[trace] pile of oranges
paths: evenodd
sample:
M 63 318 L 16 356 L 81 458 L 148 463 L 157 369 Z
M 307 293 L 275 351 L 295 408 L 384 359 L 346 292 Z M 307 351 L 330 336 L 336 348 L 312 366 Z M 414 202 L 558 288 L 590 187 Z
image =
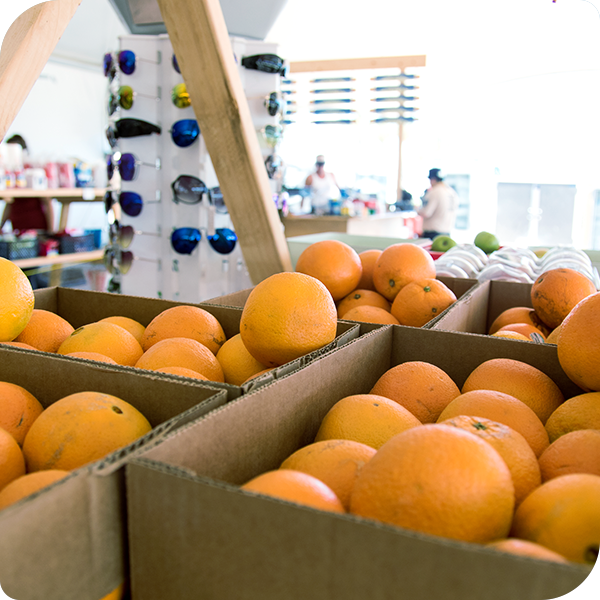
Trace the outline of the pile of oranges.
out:
M 45 408 L 36 397 L 23 387 L 10 382 L 0 381 L 0 485 L 0 510 L 44 487 L 65 477 L 73 470 L 105 457 L 110 453 L 135 441 L 152 430 L 151 425 L 141 412 L 127 402 L 113 395 L 89 391 L 79 392 L 63 397 Z
M 296 264 L 296 271 L 315 277 L 326 286 L 336 304 L 338 319 L 380 324 L 398 324 L 421 327 L 437 316 L 457 300 L 456 296 L 444 283 L 437 279 L 434 262 L 429 252 L 412 243 L 399 243 L 388 246 L 385 250 L 372 249 L 357 253 L 350 245 L 338 240 L 324 240 L 312 244 L 301 253 Z
M 266 472 L 241 485 L 242 490 L 276 497 L 328 511 L 350 514 L 441 537 L 486 545 L 499 550 L 553 561 L 595 564 L 600 538 L 600 392 L 586 392 L 567 400 L 551 378 L 527 363 L 510 359 L 491 359 L 474 368 L 460 389 L 446 373 L 433 364 L 420 361 L 401 363 L 382 374 L 369 393 L 344 397 L 335 403 L 323 418 L 313 442 L 289 455 L 276 470 Z

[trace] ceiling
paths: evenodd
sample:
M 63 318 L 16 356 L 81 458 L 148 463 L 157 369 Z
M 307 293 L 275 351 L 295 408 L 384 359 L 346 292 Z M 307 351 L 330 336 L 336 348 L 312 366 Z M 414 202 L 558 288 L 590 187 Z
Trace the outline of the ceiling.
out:
M 96 68 L 100 67 L 104 52 L 116 48 L 118 36 L 132 33 L 137 34 L 155 35 L 166 32 L 156 0 L 82 0 L 81 4 L 58 43 L 52 56 L 52 60 L 79 64 Z M 228 30 L 231 35 L 264 40 L 288 0 L 221 0 L 221 5 Z

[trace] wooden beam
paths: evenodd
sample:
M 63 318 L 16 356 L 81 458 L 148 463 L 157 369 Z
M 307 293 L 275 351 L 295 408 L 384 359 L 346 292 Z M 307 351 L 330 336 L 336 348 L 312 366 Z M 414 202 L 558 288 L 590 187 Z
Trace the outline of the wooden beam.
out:
M 292 73 L 329 71 L 396 68 L 403 70 L 406 68 L 426 66 L 426 55 L 415 55 L 413 56 L 381 57 L 342 59 L 320 60 L 291 62 L 289 70 Z
M 10 27 L 5 36 L 0 52 L 0 141 L 4 139 L 6 133 L 22 106 L 30 91 L 46 64 L 56 45 L 82 0 L 52 0 L 33 6 L 19 16 Z
M 274 202 L 258 139 L 233 53 L 219 0 L 158 0 L 159 7 L 185 82 L 192 101 L 192 105 L 240 244 L 251 279 L 255 285 L 272 274 L 293 270 L 284 231 Z

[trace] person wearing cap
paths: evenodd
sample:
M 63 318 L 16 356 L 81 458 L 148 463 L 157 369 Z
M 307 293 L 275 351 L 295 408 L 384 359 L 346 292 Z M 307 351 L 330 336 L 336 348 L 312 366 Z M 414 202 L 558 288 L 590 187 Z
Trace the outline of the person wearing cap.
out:
M 422 237 L 432 239 L 439 235 L 449 235 L 454 225 L 458 203 L 458 197 L 454 189 L 445 183 L 440 169 L 434 168 L 429 171 L 428 177 L 430 182 L 430 186 L 426 191 L 422 199 L 422 205 L 417 212 L 423 219 L 423 230 Z
M 306 178 L 305 185 L 310 191 L 312 213 L 318 215 L 322 215 L 329 212 L 329 201 L 339 199 L 341 194 L 340 189 L 333 174 L 324 170 L 325 160 L 323 155 L 317 155 L 315 166 L 315 171 Z

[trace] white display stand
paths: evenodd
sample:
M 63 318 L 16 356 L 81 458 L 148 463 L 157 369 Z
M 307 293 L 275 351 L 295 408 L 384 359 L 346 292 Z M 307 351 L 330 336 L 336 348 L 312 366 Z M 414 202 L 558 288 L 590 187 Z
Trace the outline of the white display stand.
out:
M 247 272 L 239 242 L 230 254 L 219 254 L 209 244 L 208 237 L 218 228 L 233 228 L 229 215 L 216 212 L 210 208 L 206 194 L 201 203 L 192 205 L 174 202 L 171 184 L 180 175 L 192 175 L 200 178 L 209 189 L 219 185 L 201 133 L 192 145 L 182 148 L 173 143 L 170 131 L 172 124 L 180 119 L 196 119 L 193 107 L 177 108 L 171 100 L 171 91 L 176 84 L 183 83 L 183 76 L 174 69 L 172 61 L 173 49 L 167 34 L 155 36 L 131 35 L 119 37 L 119 50 L 132 50 L 136 55 L 136 69 L 131 75 L 125 75 L 117 68 L 118 83 L 111 84 L 113 91 L 120 85 L 129 85 L 134 91 L 134 101 L 129 111 L 120 107 L 110 120 L 131 117 L 159 125 L 163 133 L 130 138 L 119 138 L 117 151 L 134 154 L 142 164 L 134 181 L 119 181 L 118 173 L 110 183 L 116 198 L 120 190 L 140 193 L 144 203 L 141 213 L 134 218 L 121 213 L 120 225 L 131 225 L 136 231 L 128 249 L 135 257 L 129 271 L 119 274 L 121 293 L 195 303 L 251 287 L 252 283 Z M 273 91 L 280 92 L 282 76 L 241 67 L 241 57 L 262 53 L 277 53 L 277 45 L 232 36 L 232 45 L 264 159 L 273 152 L 261 132 L 266 125 L 279 125 L 280 115 L 270 116 L 263 100 Z M 203 238 L 191 254 L 178 254 L 171 246 L 171 232 L 178 227 L 192 227 L 200 229 Z M 272 180 L 273 193 L 277 192 L 277 180 Z M 160 168 L 151 167 L 156 163 Z

